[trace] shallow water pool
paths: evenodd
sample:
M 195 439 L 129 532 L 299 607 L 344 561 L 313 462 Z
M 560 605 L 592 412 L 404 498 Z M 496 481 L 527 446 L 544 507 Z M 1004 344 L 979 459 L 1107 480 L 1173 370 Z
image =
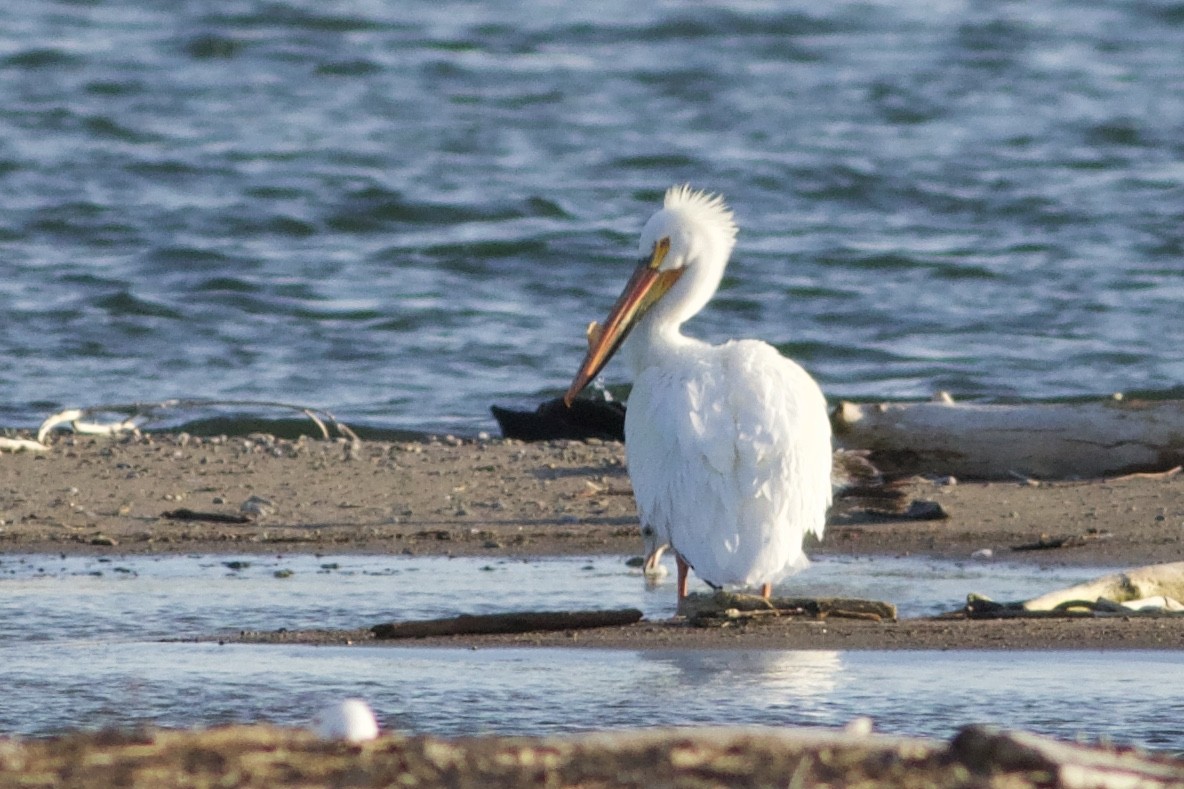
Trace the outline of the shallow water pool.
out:
M 1184 750 L 1184 689 L 1167 679 L 1179 673 L 1181 658 L 1177 652 L 1054 652 L 898 651 L 489 649 L 289 646 L 161 642 L 164 637 L 202 636 L 241 629 L 362 626 L 393 619 L 524 608 L 639 607 L 650 617 L 668 616 L 674 608 L 672 583 L 650 590 L 620 556 L 529 561 L 362 556 L 7 557 L 0 558 L 0 683 L 5 687 L 0 733 L 32 735 L 111 725 L 205 726 L 233 722 L 305 723 L 323 704 L 349 695 L 368 699 L 385 727 L 452 736 L 485 732 L 530 734 L 641 726 L 715 724 L 840 725 L 857 716 L 871 716 L 879 731 L 945 737 L 969 722 L 987 722 L 1070 738 L 1082 733 L 1160 749 Z M 969 590 L 1013 600 L 1100 574 L 1098 570 L 914 559 L 827 559 L 782 586 L 785 593 L 872 595 L 897 602 L 906 616 L 956 608 Z
M 78 632 L 79 620 L 85 620 L 87 638 L 153 638 L 208 635 L 244 629 L 356 628 L 382 621 L 516 610 L 636 607 L 652 618 L 673 616 L 675 604 L 673 561 L 667 558 L 668 577 L 656 586 L 644 584 L 640 570 L 626 566 L 626 556 L 568 557 L 530 560 L 474 557 L 396 557 L 377 555 L 320 556 L 296 555 L 201 555 L 108 557 L 35 555 L 0 556 L 0 644 L 12 638 L 54 640 Z M 960 607 L 969 591 L 1003 600 L 1022 599 L 1104 573 L 1097 568 L 1056 568 L 998 562 L 955 562 L 921 559 L 824 557 L 778 586 L 776 592 L 788 595 L 871 597 L 896 603 L 902 617 L 934 614 Z M 708 591 L 708 586 L 693 581 L 692 590 Z

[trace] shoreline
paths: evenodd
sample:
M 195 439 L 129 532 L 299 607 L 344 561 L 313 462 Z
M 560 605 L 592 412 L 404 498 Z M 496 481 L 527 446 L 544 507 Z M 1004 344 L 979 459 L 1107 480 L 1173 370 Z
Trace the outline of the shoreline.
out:
M 0 455 L 0 556 L 24 554 L 117 555 L 138 554 L 368 554 L 532 558 L 639 554 L 641 543 L 621 443 L 561 441 L 529 444 L 511 440 L 444 440 L 422 443 L 291 440 L 258 434 L 242 438 L 200 439 L 182 433 L 116 438 L 58 435 L 50 453 Z M 904 488 L 910 498 L 937 502 L 950 516 L 943 520 L 909 520 L 873 515 L 842 499 L 835 508 L 823 542 L 806 546 L 809 556 L 914 556 L 971 561 L 975 551 L 991 550 L 989 561 L 1052 567 L 1128 568 L 1184 559 L 1184 476 L 1035 484 L 1027 481 L 938 484 L 918 477 Z M 880 623 L 791 619 L 727 628 L 692 628 L 672 620 L 569 633 L 436 638 L 413 643 L 437 646 L 570 646 L 616 648 L 925 649 L 1184 649 L 1184 618 L 1102 617 L 1093 619 L 955 620 L 910 619 Z M 246 634 L 241 639 L 255 643 L 377 643 L 363 635 L 377 622 L 359 622 L 356 631 Z M 1013 550 L 1061 538 L 1067 547 Z

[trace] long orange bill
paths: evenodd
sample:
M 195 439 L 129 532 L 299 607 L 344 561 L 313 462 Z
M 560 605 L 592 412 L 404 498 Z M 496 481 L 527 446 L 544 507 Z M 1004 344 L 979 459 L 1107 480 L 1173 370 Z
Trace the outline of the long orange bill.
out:
M 664 238 L 655 245 L 651 258 L 640 265 L 634 272 L 603 325 L 590 324 L 587 332 L 588 352 L 564 398 L 565 405 L 570 406 L 575 398 L 600 372 L 620 346 L 641 316 L 666 293 L 683 272 L 682 268 L 660 271 L 660 266 L 669 249 L 669 238 Z

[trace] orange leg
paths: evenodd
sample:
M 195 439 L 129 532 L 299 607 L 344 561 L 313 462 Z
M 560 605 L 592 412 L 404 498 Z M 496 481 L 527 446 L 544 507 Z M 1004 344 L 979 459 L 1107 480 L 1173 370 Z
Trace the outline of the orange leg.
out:
M 689 566 L 681 557 L 676 554 L 677 576 L 677 600 L 681 600 L 687 597 L 688 591 L 688 576 Z
M 766 600 L 770 599 L 772 591 L 772 583 L 764 583 L 761 588 L 761 596 Z

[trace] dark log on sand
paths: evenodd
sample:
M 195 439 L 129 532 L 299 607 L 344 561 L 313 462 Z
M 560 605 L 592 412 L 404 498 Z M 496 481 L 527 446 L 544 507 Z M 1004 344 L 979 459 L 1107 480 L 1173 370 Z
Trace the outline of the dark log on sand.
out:
M 371 630 L 377 639 L 407 639 L 437 636 L 500 634 L 587 629 L 628 625 L 640 621 L 643 615 L 638 609 L 618 609 L 603 611 L 514 612 L 484 615 L 464 615 L 443 619 L 387 623 L 374 626 Z
M 526 441 L 541 441 L 561 439 L 585 440 L 591 438 L 614 441 L 624 441 L 625 406 L 615 402 L 582 398 L 575 400 L 569 408 L 559 397 L 544 402 L 533 412 L 491 406 L 491 411 L 499 426 L 504 437 Z
M 976 479 L 1004 479 L 1018 475 L 1042 479 L 1093 478 L 1168 469 L 1184 463 L 1184 401 L 1137 401 L 1112 398 L 1098 403 L 995 405 L 957 404 L 945 399 L 926 403 L 874 404 L 841 403 L 831 416 L 837 438 L 848 448 L 870 450 L 872 462 L 886 473 L 937 473 Z
M 809 598 L 775 597 L 767 599 L 754 595 L 718 591 L 710 594 L 693 594 L 679 602 L 679 614 L 685 616 L 691 625 L 705 627 L 718 626 L 747 620 L 782 617 L 806 617 L 821 619 L 829 617 L 863 619 L 877 621 L 891 621 L 896 619 L 897 610 L 894 604 L 879 601 L 847 598 Z
M 182 508 L 163 512 L 160 517 L 171 520 L 204 522 L 242 525 L 255 523 L 253 519 L 245 515 L 239 515 L 206 511 L 197 511 L 186 508 Z

